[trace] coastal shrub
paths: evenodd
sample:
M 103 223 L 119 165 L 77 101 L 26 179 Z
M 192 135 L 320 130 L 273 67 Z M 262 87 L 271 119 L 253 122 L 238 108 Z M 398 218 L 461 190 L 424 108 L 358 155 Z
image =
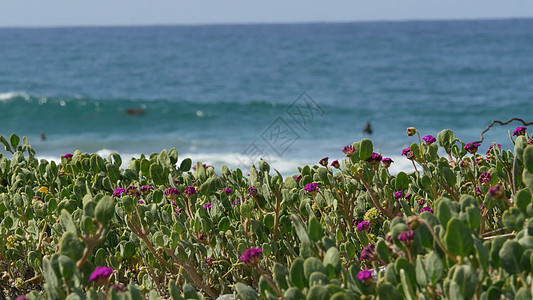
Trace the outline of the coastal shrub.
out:
M 116 152 L 106 157 L 77 151 L 63 155 L 60 161 L 39 160 L 26 138 L 0 136 L 0 141 L 10 155 L 0 155 L 0 287 L 7 297 L 37 299 L 157 299 L 161 297 L 175 299 L 214 299 L 223 294 L 232 294 L 241 299 L 352 299 L 364 296 L 368 299 L 438 298 L 469 299 L 530 298 L 533 266 L 533 142 L 525 127 L 518 127 L 510 136 L 515 148 L 508 151 L 493 143 L 483 155 L 478 142 L 464 143 L 449 130 L 443 130 L 436 136 L 423 136 L 411 126 L 406 132 L 415 141 L 402 151 L 402 159 L 412 160 L 415 172 L 388 172 L 394 161 L 375 151 L 372 141 L 365 139 L 339 149 L 339 159 L 330 162 L 328 157 L 317 159 L 317 165 L 300 167 L 298 174 L 284 178 L 265 161 L 252 165 L 249 171 L 222 169 L 216 172 L 213 167 L 179 157 L 175 149 L 133 159 L 124 164 Z

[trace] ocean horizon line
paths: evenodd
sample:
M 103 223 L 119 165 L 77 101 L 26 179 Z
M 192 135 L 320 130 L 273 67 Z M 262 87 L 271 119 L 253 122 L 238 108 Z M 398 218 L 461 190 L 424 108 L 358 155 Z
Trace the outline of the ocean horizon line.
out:
M 30 30 L 35 29 L 84 29 L 121 28 L 146 28 L 169 27 L 212 27 L 235 26 L 273 26 L 278 25 L 282 26 L 293 25 L 329 25 L 364 24 L 381 23 L 385 24 L 390 23 L 430 23 L 453 22 L 482 22 L 505 21 L 526 21 L 533 20 L 533 16 L 521 16 L 517 17 L 499 17 L 459 18 L 448 17 L 444 18 L 424 18 L 416 19 L 412 18 L 398 19 L 357 20 L 341 20 L 331 21 L 311 20 L 307 21 L 257 22 L 220 22 L 206 23 L 200 22 L 170 23 L 122 24 L 64 24 L 42 25 L 18 25 L 8 26 L 0 25 L 0 29 L 26 29 Z

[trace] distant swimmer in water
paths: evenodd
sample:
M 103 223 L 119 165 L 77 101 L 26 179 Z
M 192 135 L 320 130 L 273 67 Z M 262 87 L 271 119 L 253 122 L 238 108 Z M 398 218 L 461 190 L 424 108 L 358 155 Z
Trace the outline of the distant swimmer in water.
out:
M 145 111 L 141 108 L 129 108 L 125 110 L 128 115 L 144 115 L 145 113 Z
M 363 132 L 369 134 L 369 135 L 373 133 L 372 126 L 371 128 L 371 123 L 368 121 L 367 121 L 364 130 L 363 128 Z
M 46 139 L 45 133 L 43 132 L 41 132 L 40 137 L 42 141 L 45 141 Z

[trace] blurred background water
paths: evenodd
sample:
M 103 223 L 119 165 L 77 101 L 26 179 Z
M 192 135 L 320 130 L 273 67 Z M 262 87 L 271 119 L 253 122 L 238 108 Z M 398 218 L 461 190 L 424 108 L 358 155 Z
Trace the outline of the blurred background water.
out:
M 319 158 L 329 156 L 331 160 L 343 157 L 342 147 L 366 137 L 373 139 L 375 150 L 395 160 L 394 169 L 410 169 L 409 161 L 400 155 L 401 150 L 416 140 L 405 135 L 406 127 L 414 126 L 423 134 L 436 135 L 441 129 L 451 128 L 464 143 L 479 139 L 479 135 L 491 121 L 520 117 L 533 122 L 533 19 L 510 20 L 379 22 L 324 24 L 227 25 L 64 28 L 0 28 L 0 133 L 7 137 L 12 133 L 27 136 L 41 158 L 58 159 L 61 154 L 77 150 L 107 154 L 112 151 L 122 154 L 124 159 L 176 147 L 182 158 L 186 156 L 214 166 L 219 171 L 222 163 L 234 168 L 250 164 L 251 160 L 263 157 L 284 174 L 296 174 L 298 165 L 318 163 Z M 486 136 L 487 140 L 481 147 L 483 153 L 493 140 L 508 149 L 511 145 L 506 133 L 520 124 L 514 123 L 506 127 L 494 127 Z M 372 123 L 373 135 L 365 135 L 362 131 L 367 121 Z M 47 136 L 45 142 L 39 138 L 42 132 Z

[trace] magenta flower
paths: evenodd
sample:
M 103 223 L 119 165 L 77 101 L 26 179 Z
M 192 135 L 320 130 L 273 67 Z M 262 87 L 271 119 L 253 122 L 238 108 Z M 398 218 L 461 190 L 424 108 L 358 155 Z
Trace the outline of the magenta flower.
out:
M 136 186 L 132 185 L 131 185 L 126 188 L 125 192 L 132 197 L 138 197 L 142 194 L 141 193 Z
M 109 267 L 105 266 L 99 266 L 94 270 L 90 276 L 89 281 L 95 281 L 101 284 L 106 281 L 113 272 L 113 269 Z
M 334 160 L 331 164 L 331 166 L 338 169 L 340 168 L 340 164 L 338 160 Z
M 352 145 L 348 145 L 348 146 L 343 147 L 342 152 L 346 155 L 344 156 L 350 157 L 354 155 L 355 153 L 355 149 Z
M 26 295 L 22 295 L 18 297 L 14 300 L 29 300 L 31 299 L 25 296 Z
M 463 168 L 465 168 L 469 167 L 469 161 L 465 160 L 461 160 L 459 163 L 459 166 Z
M 527 128 L 525 127 L 516 127 L 516 128 L 513 132 L 513 136 L 520 136 L 525 135 Z
M 244 200 L 246 199 L 237 199 L 233 201 L 232 204 L 235 205 L 239 204 L 246 201 Z
M 431 208 L 432 207 L 426 206 L 420 209 L 420 211 L 421 213 L 427 211 L 431 213 L 435 213 L 434 212 Z
M 375 165 L 379 164 L 382 160 L 382 156 L 380 154 L 373 152 L 375 153 L 372 153 L 371 157 L 366 160 L 368 162 L 373 165 Z
M 364 221 L 360 222 L 357 226 L 357 230 L 360 231 L 364 231 L 370 227 L 371 225 L 371 223 L 366 221 Z
M 468 151 L 469 153 L 474 154 L 477 152 L 478 148 L 480 145 L 479 143 L 471 142 L 469 143 L 467 143 L 464 147 L 464 149 Z
M 222 191 L 223 192 L 227 195 L 230 195 L 232 192 L 233 191 L 229 188 L 223 188 Z
M 383 158 L 382 161 L 381 161 L 384 168 L 389 168 L 394 161 L 390 158 Z
M 206 210 L 211 209 L 212 205 L 211 203 L 206 203 L 208 204 L 204 205 L 204 210 Z
M 436 143 L 436 138 L 431 135 L 427 135 L 422 138 L 426 143 L 426 144 L 430 145 L 434 143 L 435 141 Z
M 262 253 L 262 249 L 260 248 L 247 248 L 242 254 L 240 258 L 240 260 L 246 263 L 247 264 L 254 266 L 258 264 L 260 260 L 260 257 Z
M 164 194 L 168 199 L 173 200 L 177 197 L 177 195 L 181 194 L 181 193 L 178 189 L 171 187 L 172 188 L 167 188 L 164 192 Z
M 493 197 L 500 199 L 504 198 L 504 190 L 501 184 L 496 184 L 495 186 L 491 186 L 488 191 L 489 195 L 490 195 Z
M 297 175 L 294 179 L 296 182 L 300 180 L 302 176 L 301 175 Z
M 370 244 L 364 247 L 361 253 L 360 258 L 361 261 L 366 260 L 373 260 L 375 256 L 375 245 L 372 243 L 370 243 Z
M 186 188 L 185 186 L 184 194 L 190 197 L 191 196 L 193 196 L 196 192 L 196 190 L 194 186 L 187 186 Z
M 529 138 L 527 142 L 527 145 L 533 145 L 533 138 Z
M 144 201 L 142 200 L 138 200 L 138 204 L 144 204 Z
M 319 164 L 323 166 L 327 166 L 328 164 L 329 157 L 325 157 L 321 159 L 320 158 Z
M 215 259 L 213 258 L 207 258 L 203 260 L 209 265 L 213 264 L 215 261 Z
M 481 174 L 479 178 L 479 182 L 483 184 L 488 184 L 492 181 L 492 177 L 490 173 L 486 172 L 485 172 Z
M 486 153 L 486 155 L 489 155 L 491 148 L 492 150 L 494 145 L 490 145 Z M 497 144 L 498 148 L 500 148 L 500 150 L 502 145 L 501 144 Z
M 397 200 L 398 199 L 402 198 L 403 193 L 401 192 L 403 191 L 396 191 L 394 192 L 394 196 Z
M 401 232 L 398 236 L 398 240 L 407 245 L 410 245 L 414 239 L 414 236 L 415 232 L 410 230 L 409 231 L 405 231 Z
M 141 187 L 141 192 L 144 194 L 148 194 L 153 187 L 148 185 L 144 185 L 142 186 Z
M 308 183 L 304 188 L 304 190 L 308 193 L 312 194 L 316 194 L 318 192 L 319 188 L 317 183 Z
M 410 147 L 406 147 L 408 148 L 403 149 L 401 155 L 403 156 L 407 156 L 408 153 L 411 152 L 410 149 Z
M 362 270 L 358 272 L 357 277 L 360 281 L 367 282 L 371 281 L 372 279 L 372 277 L 373 271 L 369 269 L 365 270 Z
M 255 198 L 257 196 L 258 192 L 257 188 L 254 186 L 250 186 L 247 190 L 248 194 L 251 198 Z
M 73 155 L 72 153 L 67 153 L 63 155 L 62 154 L 62 158 L 64 158 L 68 161 L 70 161 L 72 159 Z
M 123 188 L 118 188 L 116 189 L 115 189 L 112 195 L 116 197 L 121 197 L 122 194 L 126 192 L 127 191 Z

